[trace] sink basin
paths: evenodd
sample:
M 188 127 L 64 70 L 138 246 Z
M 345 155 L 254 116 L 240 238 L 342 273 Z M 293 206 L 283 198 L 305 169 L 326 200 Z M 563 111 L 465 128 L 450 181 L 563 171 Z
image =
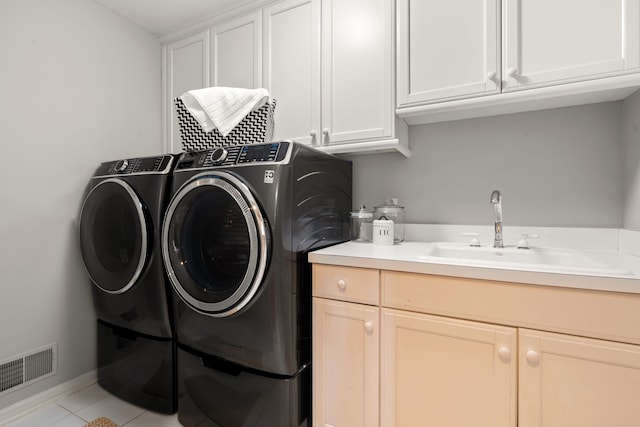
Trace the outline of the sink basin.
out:
M 431 261 L 461 265 L 540 271 L 563 273 L 603 275 L 632 275 L 632 272 L 594 259 L 579 251 L 567 249 L 541 248 L 519 249 L 515 247 L 495 248 L 491 246 L 472 247 L 467 244 L 457 243 L 436 242 L 430 244 L 417 257 L 426 261 Z

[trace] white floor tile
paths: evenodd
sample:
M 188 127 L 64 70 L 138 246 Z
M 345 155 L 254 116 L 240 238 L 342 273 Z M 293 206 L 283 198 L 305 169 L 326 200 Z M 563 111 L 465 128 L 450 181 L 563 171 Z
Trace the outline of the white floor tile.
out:
M 75 412 L 76 415 L 88 421 L 101 417 L 106 417 L 110 419 L 115 423 L 119 425 L 123 425 L 145 412 L 145 410 L 112 396 L 107 396 Z
M 53 424 L 49 425 L 49 427 L 83 427 L 87 422 L 84 420 L 74 415 L 70 415 Z
M 36 409 L 25 416 L 17 420 L 6 425 L 5 427 L 48 427 L 72 414 L 62 407 L 54 403 L 50 403 Z
M 125 424 L 124 427 L 181 427 L 181 425 L 178 421 L 177 415 L 163 415 L 151 412 L 146 412 L 131 421 Z
M 65 396 L 57 400 L 56 403 L 63 407 L 71 412 L 75 412 L 109 395 L 110 394 L 96 383 L 81 390 L 73 394 Z

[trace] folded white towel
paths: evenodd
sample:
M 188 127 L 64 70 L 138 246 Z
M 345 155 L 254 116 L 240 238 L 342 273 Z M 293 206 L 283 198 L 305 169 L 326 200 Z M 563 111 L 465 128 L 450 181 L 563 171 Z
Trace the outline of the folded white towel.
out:
M 223 136 L 227 136 L 230 131 L 251 112 L 261 107 L 268 101 L 269 93 L 265 88 L 255 89 L 232 88 L 226 87 L 211 87 L 209 88 L 188 91 L 180 96 L 185 106 L 196 119 L 205 132 L 210 132 L 216 127 Z

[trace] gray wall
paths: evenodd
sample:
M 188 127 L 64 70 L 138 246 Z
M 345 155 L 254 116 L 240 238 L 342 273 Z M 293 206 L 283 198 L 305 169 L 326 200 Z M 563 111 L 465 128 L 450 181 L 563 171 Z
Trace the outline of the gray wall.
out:
M 623 222 L 624 228 L 640 231 L 640 91 L 637 91 L 634 95 L 626 99 L 623 103 L 623 111 L 624 171 L 624 211 Z
M 1 138 L 0 196 L 2 211 L 0 218 L 0 360 L 52 343 L 58 342 L 58 375 L 0 398 L 0 409 L 42 390 L 76 377 L 95 368 L 95 314 L 92 307 L 89 282 L 81 264 L 78 247 L 76 221 L 85 186 L 100 160 L 161 152 L 161 47 L 156 39 L 91 1 L 83 0 L 1 0 L 0 5 L 0 51 L 3 57 L 0 72 L 0 126 Z
M 621 227 L 623 214 L 622 159 L 624 105 L 620 102 L 606 103 L 410 127 L 409 134 L 412 157 L 407 159 L 398 154 L 349 157 L 354 161 L 354 206 L 362 204 L 372 207 L 388 196 L 396 196 L 406 208 L 406 222 L 441 224 L 491 224 L 493 212 L 489 201 L 491 190 L 498 189 L 503 192 L 504 226 Z

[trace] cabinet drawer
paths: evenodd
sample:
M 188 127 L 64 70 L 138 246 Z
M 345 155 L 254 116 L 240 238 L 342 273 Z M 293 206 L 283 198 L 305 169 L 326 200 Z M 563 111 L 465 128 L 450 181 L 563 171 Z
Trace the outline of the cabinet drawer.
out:
M 347 267 L 341 267 L 313 264 L 313 296 L 322 297 L 341 300 L 375 305 L 379 305 L 379 270 Z
M 630 294 L 559 287 L 441 276 L 389 271 L 382 271 L 381 276 L 381 306 L 456 318 L 527 328 L 636 344 L 640 344 L 640 330 L 637 326 L 640 322 L 640 294 Z M 604 313 L 600 317 L 593 313 Z

